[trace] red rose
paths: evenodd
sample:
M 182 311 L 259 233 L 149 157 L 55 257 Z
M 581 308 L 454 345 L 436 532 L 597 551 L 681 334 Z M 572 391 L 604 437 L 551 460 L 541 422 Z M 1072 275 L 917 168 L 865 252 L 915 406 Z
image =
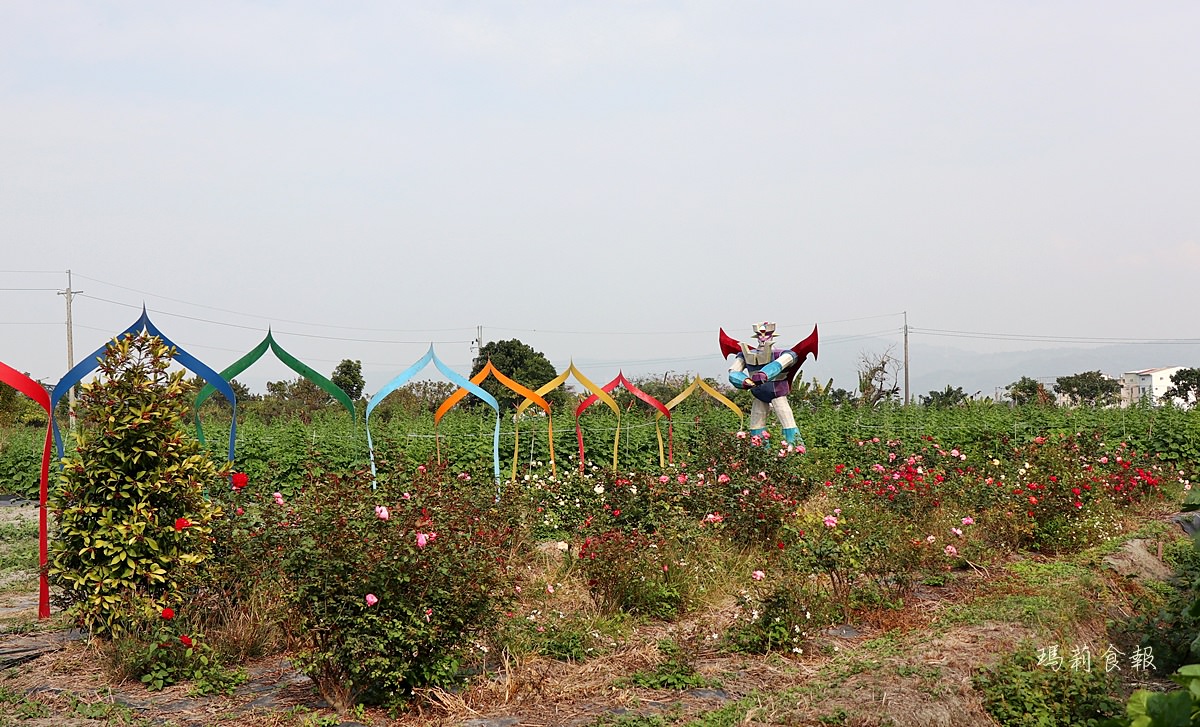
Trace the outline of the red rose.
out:
M 187 635 L 182 635 L 179 637 L 182 644 L 186 647 L 190 648 L 193 646 L 193 642 L 191 638 Z
M 233 473 L 232 480 L 232 487 L 236 490 L 240 490 L 248 485 L 248 474 L 241 472 Z
M 174 527 L 177 532 L 180 532 L 184 529 L 191 526 L 192 524 L 188 519 L 181 517 L 176 520 Z
M 174 618 L 175 614 L 174 610 L 170 607 L 166 607 L 161 610 L 161 615 L 164 620 L 170 620 Z

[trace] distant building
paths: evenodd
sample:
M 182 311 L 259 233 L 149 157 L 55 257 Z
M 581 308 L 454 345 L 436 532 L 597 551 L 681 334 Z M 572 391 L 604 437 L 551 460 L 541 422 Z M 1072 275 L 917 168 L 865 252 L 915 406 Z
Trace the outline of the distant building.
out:
M 1152 404 L 1162 403 L 1162 399 L 1165 393 L 1172 385 L 1171 377 L 1185 367 L 1173 367 L 1154 368 L 1123 373 L 1120 406 L 1129 406 L 1145 400 Z M 1177 404 L 1185 405 L 1188 403 L 1181 400 L 1176 400 Z

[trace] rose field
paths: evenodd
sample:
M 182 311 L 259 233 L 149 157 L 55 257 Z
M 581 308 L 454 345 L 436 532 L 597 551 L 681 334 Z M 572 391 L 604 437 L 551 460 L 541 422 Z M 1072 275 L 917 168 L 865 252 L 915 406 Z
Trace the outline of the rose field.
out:
M 0 522 L 0 621 L 9 640 L 81 629 L 84 636 L 9 667 L 0 675 L 0 721 L 25 724 L 514 725 L 996 725 L 1193 724 L 1193 698 L 1168 677 L 1198 689 L 1200 614 L 1193 607 L 1200 557 L 1187 533 L 1200 440 L 1200 413 L 1168 407 L 1095 409 L 977 402 L 953 408 L 796 405 L 803 447 L 746 435 L 736 414 L 708 398 L 691 397 L 666 420 L 621 397 L 621 410 L 572 414 L 502 418 L 499 483 L 494 477 L 493 412 L 460 405 L 435 424 L 432 407 L 416 399 L 380 409 L 371 418 L 372 459 L 363 420 L 333 407 L 306 418 L 245 419 L 238 424 L 235 461 L 226 462 L 228 415 L 212 403 L 201 409 L 207 443 L 195 440 L 188 381 L 168 369 L 170 353 L 141 338 L 110 351 L 102 382 L 84 386 L 76 435 L 49 487 L 51 619 L 38 621 L 27 599 L 38 587 L 36 516 Z M 0 490 L 35 498 L 44 429 L 11 427 L 0 432 Z M 256 680 L 270 670 L 289 675 L 270 706 L 257 705 Z

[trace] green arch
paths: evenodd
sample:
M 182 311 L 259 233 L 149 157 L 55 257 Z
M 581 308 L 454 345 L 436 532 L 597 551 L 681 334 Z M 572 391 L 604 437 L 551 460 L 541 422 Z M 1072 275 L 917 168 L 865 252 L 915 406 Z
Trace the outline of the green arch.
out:
M 341 403 L 352 416 L 352 420 L 356 420 L 356 413 L 353 402 L 347 394 L 331 381 L 284 350 L 273 338 L 272 332 L 269 328 L 266 337 L 254 349 L 220 372 L 220 376 L 227 381 L 241 373 L 262 357 L 268 348 L 287 366 L 302 377 L 310 381 Z M 200 405 L 217 391 L 211 384 L 207 384 L 197 395 L 194 404 L 197 436 L 201 443 L 205 442 L 199 413 Z

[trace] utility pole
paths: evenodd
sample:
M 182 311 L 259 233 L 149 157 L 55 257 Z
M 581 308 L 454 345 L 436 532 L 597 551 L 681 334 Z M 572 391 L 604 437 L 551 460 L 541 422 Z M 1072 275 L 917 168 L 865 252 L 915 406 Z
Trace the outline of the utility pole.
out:
M 911 403 L 910 395 L 909 376 L 909 329 L 907 319 L 907 313 L 905 310 L 904 315 L 904 332 L 903 345 L 904 367 L 904 401 L 906 405 Z
M 68 372 L 74 368 L 72 309 L 73 295 L 83 292 L 73 290 L 71 272 L 68 268 L 66 272 L 68 276 L 68 287 L 57 294 L 65 296 L 66 306 L 66 335 L 68 366 Z M 70 429 L 74 432 L 76 421 L 75 407 L 76 403 L 74 387 L 70 387 L 68 394 L 68 401 Z
M 477 337 L 473 343 L 471 348 L 473 353 L 477 353 L 482 347 L 483 343 L 482 339 L 483 335 L 482 331 L 484 326 L 480 325 L 477 328 Z

